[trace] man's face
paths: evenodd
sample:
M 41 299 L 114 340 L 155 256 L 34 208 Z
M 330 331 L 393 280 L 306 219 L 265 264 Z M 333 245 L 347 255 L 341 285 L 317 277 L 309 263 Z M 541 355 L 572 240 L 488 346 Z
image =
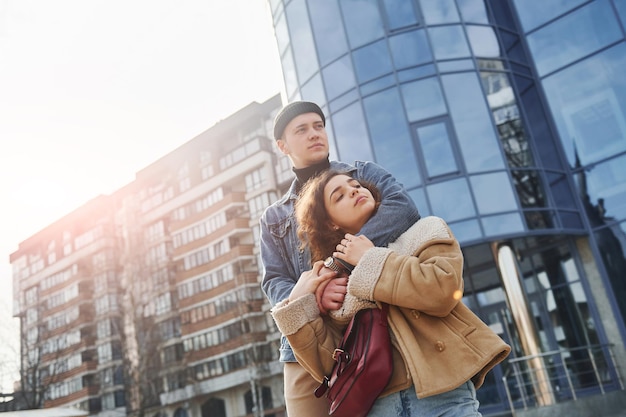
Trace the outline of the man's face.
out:
M 288 123 L 284 131 L 282 138 L 277 141 L 277 144 L 282 153 L 289 156 L 292 162 L 293 166 L 297 169 L 308 167 L 324 160 L 328 157 L 329 152 L 328 139 L 324 124 L 321 117 L 316 113 L 305 113 L 297 116 Z

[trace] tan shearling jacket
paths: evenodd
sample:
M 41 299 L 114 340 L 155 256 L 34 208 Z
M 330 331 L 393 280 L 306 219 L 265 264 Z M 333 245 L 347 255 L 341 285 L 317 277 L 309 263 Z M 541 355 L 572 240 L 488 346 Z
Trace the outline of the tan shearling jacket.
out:
M 288 303 L 286 299 L 272 308 L 272 315 L 280 331 L 287 337 L 299 363 L 319 382 L 332 371 L 333 364 L 332 353 L 339 344 L 345 324 L 361 308 L 371 302 L 384 302 L 390 304 L 388 320 L 390 325 L 394 359 L 393 375 L 382 396 L 414 386 L 419 399 L 452 390 L 471 379 L 477 389 L 483 384 L 486 373 L 505 358 L 510 353 L 510 347 L 469 309 L 461 302 L 463 287 L 463 256 L 458 242 L 445 222 L 438 217 L 424 217 L 416 223 L 387 248 L 373 248 L 367 251 L 350 275 L 347 295 L 342 309 L 329 316 L 321 316 L 314 295 L 310 294 Z

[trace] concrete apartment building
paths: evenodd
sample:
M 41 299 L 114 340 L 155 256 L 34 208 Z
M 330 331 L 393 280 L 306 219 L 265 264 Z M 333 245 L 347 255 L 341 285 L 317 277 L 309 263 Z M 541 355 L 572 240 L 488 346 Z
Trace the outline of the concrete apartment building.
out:
M 73 406 L 98 416 L 143 415 L 176 416 L 284 416 L 282 367 L 277 360 L 279 336 L 267 311 L 269 307 L 261 291 L 258 245 L 258 217 L 269 203 L 276 200 L 293 177 L 288 159 L 277 153 L 270 133 L 274 116 L 282 104 L 278 95 L 261 104 L 254 102 L 137 173 L 135 181 L 114 193 L 94 199 L 21 243 L 11 258 L 14 274 L 14 314 L 21 319 L 23 383 L 22 391 L 36 405 L 46 407 Z

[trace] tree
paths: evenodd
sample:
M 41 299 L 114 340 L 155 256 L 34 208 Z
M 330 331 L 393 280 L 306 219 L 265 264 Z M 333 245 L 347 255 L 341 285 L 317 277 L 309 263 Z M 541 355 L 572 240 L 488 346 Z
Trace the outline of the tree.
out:
M 168 351 L 171 347 L 167 342 L 174 336 L 180 336 L 180 324 L 166 312 L 159 311 L 159 300 L 166 299 L 171 303 L 170 294 L 174 286 L 173 265 L 168 257 L 159 257 L 152 254 L 160 251 L 150 251 L 153 247 L 167 244 L 162 241 L 164 226 L 162 222 L 157 222 L 159 233 L 149 234 L 139 220 L 140 216 L 135 201 L 131 198 L 125 201 L 123 226 L 119 238 L 120 261 L 122 270 L 120 284 L 121 316 L 122 316 L 120 332 L 125 373 L 126 399 L 126 409 L 129 416 L 144 417 L 148 411 L 153 411 L 159 407 L 163 381 L 163 372 L 187 371 L 182 365 L 175 369 L 163 362 L 170 356 Z
M 10 362 L 17 357 L 17 363 L 5 363 L 4 369 L 11 375 L 16 375 L 13 365 L 17 365 L 18 383 L 14 393 L 14 400 L 18 409 L 39 409 L 44 407 L 46 400 L 50 398 L 52 386 L 59 381 L 61 374 L 68 368 L 68 358 L 64 356 L 71 342 L 67 333 L 53 335 L 46 324 L 40 321 L 41 312 L 45 307 L 40 303 L 28 308 L 25 315 L 19 318 L 20 329 L 18 338 L 9 343 L 7 353 Z M 34 320 L 28 320 L 29 316 L 35 316 Z
M 5 411 L 14 410 L 16 405 L 14 399 L 14 384 L 19 378 L 19 366 L 20 362 L 19 349 L 19 320 L 11 318 L 11 314 L 8 304 L 0 303 L 0 316 L 8 318 L 0 321 L 0 394 L 3 396 L 0 399 L 0 411 Z

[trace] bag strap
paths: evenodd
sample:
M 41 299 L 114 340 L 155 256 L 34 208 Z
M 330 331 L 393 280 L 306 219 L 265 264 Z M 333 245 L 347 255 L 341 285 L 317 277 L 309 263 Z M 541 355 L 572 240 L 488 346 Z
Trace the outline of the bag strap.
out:
M 382 303 L 381 301 L 381 319 L 384 319 L 386 323 L 387 319 L 389 307 L 389 304 L 387 303 Z

